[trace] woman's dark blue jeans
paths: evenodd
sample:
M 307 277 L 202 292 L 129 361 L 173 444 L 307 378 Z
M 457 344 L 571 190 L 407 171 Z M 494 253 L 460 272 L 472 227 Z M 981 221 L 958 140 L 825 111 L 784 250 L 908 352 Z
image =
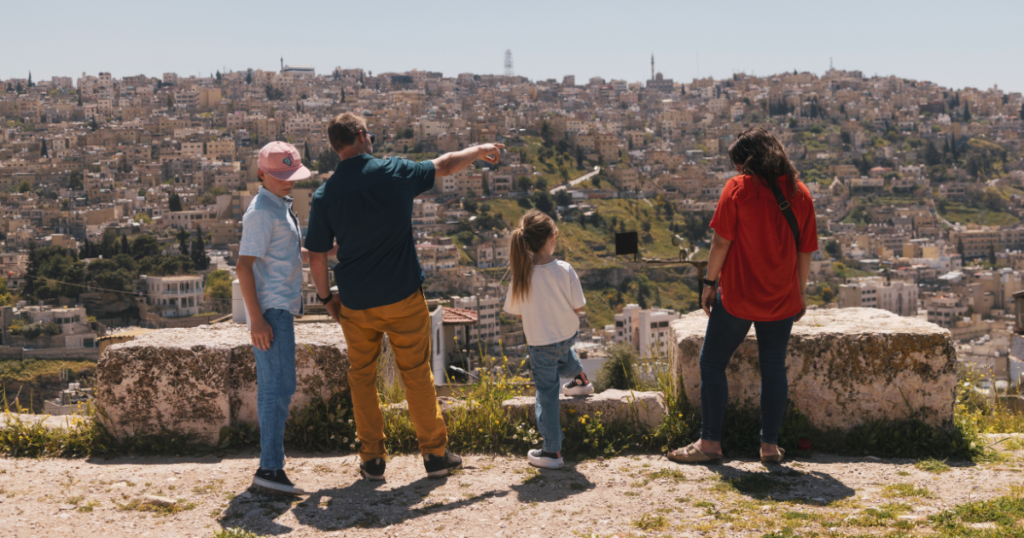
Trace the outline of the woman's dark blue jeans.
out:
M 785 361 L 788 343 L 795 317 L 769 322 L 754 322 L 733 316 L 724 309 L 720 292 L 713 306 L 699 360 L 701 379 L 701 402 L 702 424 L 701 439 L 720 443 L 726 406 L 728 402 L 728 387 L 726 368 L 732 355 L 744 340 L 752 324 L 755 328 L 758 347 L 760 371 L 762 379 L 760 401 L 762 423 L 761 442 L 769 444 L 778 444 L 778 438 L 788 397 L 788 384 Z

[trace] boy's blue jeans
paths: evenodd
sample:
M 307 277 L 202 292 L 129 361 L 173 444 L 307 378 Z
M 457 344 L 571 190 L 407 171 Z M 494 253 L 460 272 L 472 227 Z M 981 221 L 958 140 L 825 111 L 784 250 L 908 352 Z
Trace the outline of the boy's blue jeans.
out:
M 564 436 L 560 424 L 559 396 L 560 392 L 560 378 L 573 378 L 584 370 L 573 347 L 577 337 L 575 335 L 567 340 L 553 344 L 542 346 L 528 346 L 532 376 L 536 387 L 536 417 L 538 430 L 543 438 L 543 451 L 555 453 L 560 452 Z
M 285 424 L 288 417 L 291 399 L 296 389 L 294 316 L 289 311 L 278 309 L 269 309 L 262 314 L 273 330 L 273 341 L 268 351 L 262 351 L 254 346 L 257 375 L 257 408 L 260 430 L 261 451 L 260 468 L 267 470 L 283 470 L 284 460 L 284 449 L 283 445 Z
M 788 344 L 795 317 L 777 321 L 754 322 L 733 316 L 725 310 L 719 293 L 713 306 L 699 360 L 701 381 L 700 387 L 702 422 L 701 440 L 721 442 L 725 410 L 728 402 L 728 387 L 726 368 L 732 355 L 743 341 L 753 323 L 755 328 L 761 377 L 761 390 L 760 401 L 762 424 L 761 441 L 768 444 L 777 444 L 788 395 L 788 384 L 785 362 Z

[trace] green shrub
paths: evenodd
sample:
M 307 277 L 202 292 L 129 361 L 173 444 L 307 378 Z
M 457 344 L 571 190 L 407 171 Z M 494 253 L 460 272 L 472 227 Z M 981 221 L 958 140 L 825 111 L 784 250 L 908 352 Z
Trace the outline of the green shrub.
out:
M 595 388 L 601 391 L 611 388 L 622 390 L 637 389 L 636 363 L 638 359 L 636 350 L 627 344 L 621 343 L 608 347 L 607 357 L 600 370 Z

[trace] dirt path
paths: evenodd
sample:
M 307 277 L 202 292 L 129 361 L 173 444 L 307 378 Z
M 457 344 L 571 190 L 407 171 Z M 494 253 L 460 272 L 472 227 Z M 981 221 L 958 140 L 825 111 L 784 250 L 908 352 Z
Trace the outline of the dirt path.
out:
M 124 458 L 112 460 L 0 459 L 0 537 L 211 537 L 223 528 L 240 527 L 262 535 L 370 537 L 375 536 L 499 537 L 650 536 L 757 536 L 786 526 L 822 533 L 834 528 L 836 535 L 881 533 L 900 518 L 912 525 L 928 525 L 923 516 L 972 500 L 987 499 L 1007 494 L 1009 487 L 1021 484 L 1023 467 L 1014 454 L 1000 464 L 954 466 L 947 472 L 936 474 L 917 469 L 912 462 L 820 456 L 769 468 L 751 460 L 732 460 L 714 467 L 678 466 L 659 456 L 629 456 L 581 463 L 556 471 L 534 471 L 519 457 L 467 456 L 464 470 L 446 479 L 426 479 L 419 457 L 398 455 L 389 463 L 386 483 L 358 481 L 355 456 L 299 455 L 286 463 L 292 479 L 315 493 L 299 501 L 247 490 L 258 460 L 254 452 L 230 458 Z M 132 501 L 144 495 L 157 495 L 180 500 L 171 514 L 133 509 Z M 872 508 L 890 510 L 886 526 L 873 526 Z

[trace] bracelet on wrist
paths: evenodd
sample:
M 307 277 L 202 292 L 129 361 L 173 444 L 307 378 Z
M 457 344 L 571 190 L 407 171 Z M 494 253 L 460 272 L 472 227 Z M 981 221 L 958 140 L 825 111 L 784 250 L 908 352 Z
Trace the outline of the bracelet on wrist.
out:
M 326 298 L 322 298 L 317 293 L 317 298 L 321 303 L 321 304 L 325 305 L 330 302 L 333 298 L 333 292 L 330 292 Z
M 703 279 L 703 284 L 707 286 L 713 287 L 717 286 L 718 282 L 717 280 L 710 280 L 706 278 Z

